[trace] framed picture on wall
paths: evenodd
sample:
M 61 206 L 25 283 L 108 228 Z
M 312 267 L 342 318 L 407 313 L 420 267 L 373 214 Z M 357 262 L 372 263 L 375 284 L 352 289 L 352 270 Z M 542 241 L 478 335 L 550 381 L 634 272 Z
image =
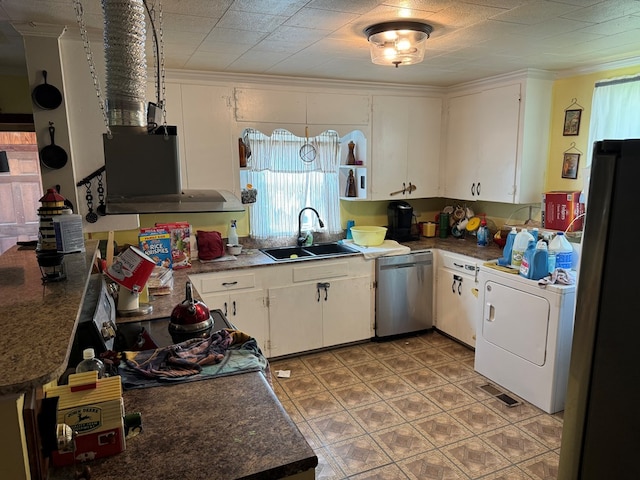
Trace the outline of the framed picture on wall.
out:
M 575 136 L 579 135 L 579 131 L 582 111 L 580 108 L 576 110 L 565 110 L 564 127 L 563 132 L 563 136 Z
M 564 153 L 563 163 L 562 168 L 562 178 L 575 179 L 577 178 L 578 168 L 580 153 Z

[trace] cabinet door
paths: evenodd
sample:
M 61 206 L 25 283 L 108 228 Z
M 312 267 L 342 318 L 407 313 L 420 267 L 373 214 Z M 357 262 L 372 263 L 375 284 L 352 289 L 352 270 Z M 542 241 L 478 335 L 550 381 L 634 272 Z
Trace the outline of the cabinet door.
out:
M 478 298 L 477 286 L 473 277 L 460 274 L 444 268 L 439 268 L 437 272 L 436 285 L 437 290 L 436 317 L 436 327 L 440 330 L 470 346 L 475 347 L 475 335 Z
M 306 124 L 306 93 L 289 91 L 240 88 L 236 88 L 234 93 L 236 106 L 235 111 L 236 121 L 243 122 L 284 124 L 288 123 L 299 124 Z
M 442 104 L 442 98 L 412 98 L 408 130 L 407 180 L 417 187 L 416 191 L 405 195 L 406 199 L 415 198 L 434 197 L 438 196 L 439 183 Z
M 268 330 L 268 310 L 265 300 L 265 294 L 264 290 L 255 290 L 247 292 L 229 294 L 228 312 L 228 319 L 239 329 L 255 338 L 264 355 L 270 356 L 267 350 Z
M 478 200 L 513 203 L 516 187 L 516 171 L 518 159 L 518 142 L 520 107 L 520 91 L 521 85 L 517 83 L 483 91 L 480 98 L 482 117 L 480 125 L 482 126 L 480 160 L 477 175 L 477 181 L 481 184 Z
M 481 139 L 479 111 L 480 99 L 480 94 L 469 94 L 450 98 L 448 102 L 448 110 L 446 140 L 446 161 L 444 167 L 444 190 L 443 195 L 448 198 L 454 198 L 464 200 L 476 200 L 477 167 L 480 156 L 480 143 Z
M 382 96 L 373 96 L 372 132 L 372 157 L 371 192 L 373 200 L 386 200 L 391 198 L 390 193 L 400 190 L 407 181 L 407 163 L 408 147 L 407 143 L 409 115 L 406 111 L 407 103 L 404 97 Z
M 264 290 L 254 290 L 230 294 L 226 293 L 212 294 L 206 294 L 202 295 L 202 299 L 210 310 L 219 309 L 233 326 L 242 331 L 255 338 L 263 353 L 268 356 L 268 351 L 266 350 L 268 337 L 268 310 L 265 300 L 265 294 Z
M 338 280 L 331 280 L 327 289 L 325 301 L 325 293 L 321 290 L 321 301 L 323 308 L 323 346 L 330 346 L 372 338 L 371 316 L 371 277 L 367 275 L 353 278 Z
M 271 357 L 274 357 L 321 348 L 323 346 L 322 307 L 321 301 L 324 297 L 319 294 L 315 283 L 304 283 L 295 285 L 273 288 L 269 288 L 269 342 Z
M 437 195 L 438 188 L 441 124 L 441 98 L 391 96 L 373 96 L 372 138 L 372 168 L 371 191 L 373 200 L 387 200 L 395 197 L 390 194 L 408 187 L 409 183 L 416 185 L 417 191 L 403 195 L 398 193 L 395 198 L 422 198 Z
M 209 189 L 214 188 L 227 190 L 239 194 L 237 139 L 232 132 L 231 111 L 231 89 L 227 87 L 200 85 L 182 85 L 182 102 L 184 129 L 184 145 L 186 168 L 186 177 L 182 178 L 183 189 Z

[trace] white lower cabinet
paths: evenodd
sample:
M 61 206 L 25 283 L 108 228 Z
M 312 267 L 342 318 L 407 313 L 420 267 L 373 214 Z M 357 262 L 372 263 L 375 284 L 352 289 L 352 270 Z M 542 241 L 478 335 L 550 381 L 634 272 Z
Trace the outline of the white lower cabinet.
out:
M 255 338 L 265 356 L 270 358 L 368 339 L 372 337 L 374 300 L 372 283 L 374 263 L 359 256 L 351 256 L 347 258 L 296 262 L 213 273 L 194 274 L 189 277 L 195 289 L 210 310 L 220 309 L 234 326 Z
M 204 302 L 210 310 L 220 309 L 230 322 L 238 329 L 255 338 L 263 353 L 268 357 L 268 310 L 265 290 L 260 287 L 262 281 L 260 275 L 245 270 L 242 274 L 229 272 L 195 274 L 188 277 Z
M 315 282 L 290 286 L 269 288 L 269 312 L 270 316 L 269 331 L 271 356 L 275 357 L 295 353 L 321 348 L 323 344 L 322 336 L 323 332 L 323 319 L 322 304 L 318 297 L 322 295 Z
M 338 279 L 331 278 L 269 289 L 270 341 L 270 352 L 274 357 L 352 342 L 371 338 L 371 304 L 372 292 L 370 275 Z
M 436 308 L 435 325 L 437 329 L 470 346 L 475 348 L 476 332 L 476 318 L 478 309 L 477 260 L 469 257 L 444 252 L 440 252 L 436 278 Z
M 260 288 L 256 290 L 242 291 L 231 294 L 222 293 L 218 294 L 207 294 L 201 295 L 203 300 L 210 310 L 218 309 L 222 311 L 233 326 L 255 338 L 260 348 L 264 354 L 268 356 L 267 348 L 268 328 L 268 309 L 266 303 L 266 292 Z

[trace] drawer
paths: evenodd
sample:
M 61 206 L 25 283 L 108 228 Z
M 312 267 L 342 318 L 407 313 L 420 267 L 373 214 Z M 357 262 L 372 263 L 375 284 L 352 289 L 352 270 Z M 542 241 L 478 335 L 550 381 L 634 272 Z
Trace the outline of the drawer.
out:
M 210 277 L 206 276 L 200 279 L 200 288 L 197 288 L 200 294 L 222 292 L 241 289 L 254 288 L 256 283 L 254 274 L 247 274 L 245 275 L 212 276 Z
M 475 260 L 467 257 L 452 254 L 448 253 L 442 253 L 442 263 L 441 267 L 449 269 L 455 271 L 463 272 L 471 275 L 475 275 L 477 268 L 477 264 Z
M 325 279 L 330 278 L 345 276 L 349 275 L 349 266 L 347 262 L 332 262 L 323 261 L 319 262 L 316 262 L 312 265 L 293 267 L 293 282 L 300 282 Z

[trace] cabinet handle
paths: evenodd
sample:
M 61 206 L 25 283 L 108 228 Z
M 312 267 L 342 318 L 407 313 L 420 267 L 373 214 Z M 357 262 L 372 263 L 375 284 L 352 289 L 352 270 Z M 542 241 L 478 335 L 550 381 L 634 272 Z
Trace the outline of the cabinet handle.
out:
M 455 293 L 455 289 L 456 281 L 455 276 L 451 287 L 452 291 L 452 293 L 456 294 Z
M 227 302 L 224 302 L 224 314 L 226 318 L 228 315 L 228 313 Z
M 317 302 L 320 302 L 321 298 L 320 291 L 320 284 L 317 284 Z
M 476 192 L 477 190 L 477 195 L 480 196 L 481 186 L 480 182 L 478 182 L 477 185 Z
M 460 283 L 458 285 L 458 295 L 461 296 L 461 292 L 462 282 L 461 280 Z
M 223 281 L 222 286 L 228 287 L 226 286 L 232 286 L 237 284 L 238 282 L 236 281 L 232 281 L 234 282 L 224 282 Z
M 475 183 L 473 183 L 470 190 L 471 190 L 471 195 L 474 196 L 475 196 Z
M 233 310 L 233 316 L 236 316 L 236 301 L 234 301 L 232 302 Z

